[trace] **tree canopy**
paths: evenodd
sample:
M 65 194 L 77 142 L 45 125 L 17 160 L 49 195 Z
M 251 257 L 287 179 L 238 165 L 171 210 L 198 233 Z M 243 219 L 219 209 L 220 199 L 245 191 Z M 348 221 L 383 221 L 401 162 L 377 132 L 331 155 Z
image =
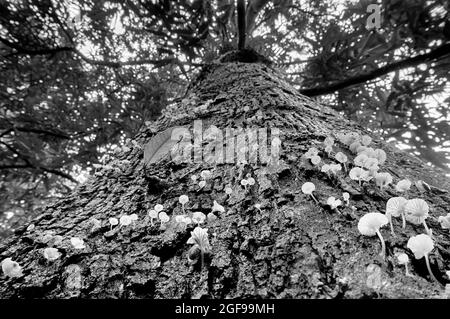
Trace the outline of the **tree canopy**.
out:
M 186 86 L 204 65 L 239 44 L 237 5 L 245 3 L 246 44 L 268 58 L 286 73 L 286 78 L 302 93 L 319 100 L 433 165 L 448 169 L 450 160 L 449 86 L 450 68 L 450 9 L 447 1 L 397 0 L 378 1 L 381 19 L 379 27 L 368 29 L 369 5 L 372 1 L 332 1 L 258 0 L 242 1 L 226 0 L 156 1 L 55 0 L 0 0 L 0 209 L 3 232 L 30 216 L 47 202 L 68 192 L 94 170 L 96 164 L 106 162 L 115 148 L 157 118 L 163 108 L 183 98 Z

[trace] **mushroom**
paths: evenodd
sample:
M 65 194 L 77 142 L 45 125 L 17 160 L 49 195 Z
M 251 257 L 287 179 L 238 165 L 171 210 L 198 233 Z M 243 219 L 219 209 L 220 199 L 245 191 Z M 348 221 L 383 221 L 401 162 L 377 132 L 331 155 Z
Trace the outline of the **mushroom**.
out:
M 194 212 L 192 216 L 192 220 L 194 223 L 201 224 L 205 221 L 206 217 L 206 215 L 204 213 L 200 212 Z
M 310 159 L 311 163 L 315 166 L 317 166 L 321 161 L 321 157 L 317 155 L 313 156 Z
M 84 243 L 83 239 L 82 239 L 78 237 L 72 237 L 70 240 L 70 241 L 72 245 L 75 249 L 82 249 L 86 248 L 85 244 Z
M 408 267 L 409 259 L 408 255 L 405 253 L 399 253 L 397 256 L 398 263 L 405 266 L 405 272 L 406 276 L 414 277 L 409 271 Z
M 416 225 L 423 224 L 425 228 L 427 234 L 431 236 L 431 233 L 425 221 L 428 216 L 429 208 L 428 204 L 422 199 L 416 198 L 407 201 L 404 208 L 405 216 L 408 221 Z
M 158 216 L 161 222 L 161 224 L 165 224 L 165 223 L 169 222 L 170 218 L 165 212 L 161 211 Z
M 355 167 L 351 169 L 349 173 L 349 177 L 353 180 L 357 180 L 360 186 L 361 186 L 361 181 L 366 181 L 370 180 L 369 173 L 369 172 L 359 167 Z
M 109 218 L 110 228 L 111 231 L 114 225 L 115 226 L 119 224 L 119 222 L 117 218 L 111 217 L 113 218 Z
M 350 194 L 347 192 L 343 192 L 342 196 L 343 196 L 344 201 L 345 201 L 347 207 L 349 204 Z
M 371 144 L 372 140 L 372 138 L 371 137 L 367 135 L 363 135 L 361 138 L 361 141 L 362 145 L 367 146 Z
M 391 229 L 391 232 L 394 237 L 395 233 L 393 228 L 392 217 L 397 217 L 402 216 L 402 227 L 405 228 L 406 226 L 405 216 L 404 209 L 405 205 L 408 200 L 406 198 L 400 197 L 392 197 L 387 201 L 386 206 L 386 216 L 388 217 Z
M 215 200 L 214 199 L 213 204 L 212 211 L 210 212 L 216 212 L 223 213 L 225 212 L 225 208 L 221 205 Z
M 225 187 L 225 192 L 227 195 L 231 195 L 233 191 L 231 187 L 230 186 L 226 186 L 228 187 Z
M 188 239 L 187 244 L 194 244 L 193 249 L 197 248 L 200 250 L 201 256 L 201 265 L 203 269 L 204 261 L 204 254 L 206 254 L 210 253 L 211 249 L 211 247 L 208 238 L 208 229 L 204 229 L 200 227 L 196 227 L 191 233 L 191 237 Z
M 246 179 L 242 179 L 240 183 L 243 187 L 244 185 L 245 190 L 247 191 L 248 180 Z
M 420 234 L 410 238 L 408 241 L 407 246 L 414 254 L 415 259 L 420 259 L 425 256 L 426 265 L 431 278 L 435 281 L 438 282 L 438 281 L 432 272 L 429 261 L 428 254 L 434 249 L 434 245 L 433 241 L 430 236 L 424 234 Z
M 358 154 L 354 159 L 354 163 L 355 165 L 360 167 L 364 167 L 366 162 L 369 158 L 367 155 L 363 154 Z
M 163 205 L 159 204 L 157 204 L 154 206 L 154 210 L 158 213 L 161 213 L 159 212 L 163 211 L 164 208 Z
M 380 190 L 384 190 L 382 189 L 391 183 L 392 183 L 393 179 L 391 175 L 389 173 L 385 172 L 380 172 L 382 173 L 376 173 L 375 176 L 375 182 L 378 187 L 380 187 Z
M 379 230 L 382 227 L 388 224 L 388 218 L 383 214 L 376 212 L 372 212 L 364 215 L 360 219 L 357 226 L 360 233 L 365 236 L 373 236 L 377 235 L 381 242 L 382 248 L 380 254 L 384 259 L 385 257 L 386 249 L 384 240 Z
M 329 197 L 327 200 L 327 205 L 329 205 L 332 210 L 336 210 L 339 214 L 341 212 L 336 208 L 342 204 L 341 200 L 337 199 L 334 197 Z
M 412 184 L 410 180 L 406 179 L 402 179 L 404 180 L 400 180 L 396 185 L 395 188 L 397 192 L 405 192 L 409 190 Z
M 120 223 L 120 227 L 125 226 L 127 226 L 131 224 L 133 220 L 132 219 L 129 215 L 124 215 L 120 217 L 119 222 Z
M 347 168 L 346 164 L 348 160 L 347 156 L 341 152 L 337 152 L 339 153 L 336 153 L 335 158 L 337 161 L 344 165 L 344 169 L 346 173 L 347 172 Z
M 212 174 L 211 175 L 211 171 L 207 170 L 203 170 L 200 174 L 201 178 L 204 178 L 202 179 L 206 180 L 210 178 Z
M 310 182 L 307 182 L 303 184 L 301 189 L 303 193 L 311 196 L 316 203 L 317 204 L 319 204 L 318 200 L 315 198 L 313 194 L 312 194 L 315 189 L 315 185 L 314 184 Z
M 206 181 L 203 180 L 198 183 L 198 184 L 200 188 L 200 189 L 206 186 Z
M 49 261 L 54 261 L 58 259 L 61 255 L 61 253 L 59 253 L 58 249 L 52 247 L 48 247 L 44 249 L 43 254 L 44 258 Z
M 14 261 L 10 258 L 5 258 L 1 263 L 2 270 L 5 275 L 12 278 L 17 278 L 22 276 L 23 275 L 22 271 L 22 267 L 16 262 Z
M 372 157 L 376 158 L 378 161 L 380 165 L 384 164 L 384 161 L 385 163 L 387 157 L 385 151 L 384 151 L 381 149 L 375 149 L 375 150 Z
M 189 203 L 189 199 L 187 195 L 182 195 L 179 197 L 179 201 L 182 206 L 183 215 L 184 213 L 185 215 L 185 210 L 184 206 L 188 201 Z
M 449 213 L 445 216 L 439 216 L 438 221 L 441 225 L 441 228 L 446 229 L 450 229 L 450 213 Z

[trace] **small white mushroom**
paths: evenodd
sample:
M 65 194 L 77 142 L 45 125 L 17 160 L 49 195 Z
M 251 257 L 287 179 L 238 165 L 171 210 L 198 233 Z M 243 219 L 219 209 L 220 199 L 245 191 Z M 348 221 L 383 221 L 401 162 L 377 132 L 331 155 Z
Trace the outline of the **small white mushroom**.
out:
M 22 271 L 22 267 L 15 261 L 14 261 L 10 258 L 5 258 L 1 263 L 2 270 L 4 274 L 5 275 L 12 278 L 17 278 L 22 276 L 23 275 Z
M 429 211 L 429 207 L 425 200 L 417 198 L 407 201 L 404 208 L 405 216 L 406 220 L 416 225 L 423 224 L 428 235 L 432 235 L 425 221 L 428 216 Z
M 189 199 L 187 195 L 181 195 L 179 198 L 179 202 L 182 206 L 182 209 L 184 215 L 185 213 L 185 204 L 189 202 Z
M 386 215 L 388 218 L 390 223 L 391 231 L 392 235 L 395 236 L 395 233 L 393 228 L 392 217 L 397 217 L 402 216 L 403 224 L 403 228 L 407 227 L 406 226 L 405 216 L 404 212 L 404 208 L 407 201 L 407 199 L 402 197 L 392 197 L 387 201 L 386 206 Z
M 44 258 L 48 260 L 49 261 L 54 261 L 58 259 L 61 255 L 61 254 L 58 250 L 58 249 L 52 247 L 48 247 L 44 249 L 43 254 Z
M 311 196 L 316 203 L 317 204 L 319 204 L 318 200 L 315 198 L 313 194 L 312 194 L 315 189 L 315 185 L 314 184 L 310 182 L 307 182 L 302 185 L 302 189 L 301 187 L 303 193 Z
M 435 281 L 438 282 L 438 281 L 432 272 L 430 266 L 428 254 L 434 249 L 434 245 L 433 241 L 430 236 L 424 234 L 420 234 L 410 238 L 408 241 L 407 246 L 414 254 L 415 258 L 418 259 L 425 257 L 426 265 L 431 278 Z
M 406 276 L 408 276 L 413 277 L 413 276 L 409 271 L 408 265 L 409 261 L 409 258 L 407 254 L 405 253 L 399 253 L 397 256 L 398 263 L 405 266 L 405 272 Z
M 377 235 L 381 242 L 382 248 L 380 254 L 385 259 L 386 249 L 384 239 L 381 234 L 379 230 L 382 227 L 388 224 L 388 218 L 383 214 L 376 212 L 372 212 L 364 215 L 360 219 L 357 226 L 360 233 L 365 236 L 373 236 Z

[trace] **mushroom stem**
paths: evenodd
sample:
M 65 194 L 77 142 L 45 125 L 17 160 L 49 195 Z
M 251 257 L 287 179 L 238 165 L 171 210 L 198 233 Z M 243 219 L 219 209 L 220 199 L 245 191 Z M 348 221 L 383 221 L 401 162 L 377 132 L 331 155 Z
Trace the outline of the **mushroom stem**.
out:
M 359 186 L 361 186 L 361 179 L 358 179 Z
M 393 236 L 397 236 L 396 235 L 394 231 L 392 220 L 392 216 L 389 216 L 389 220 L 391 231 L 391 233 Z
M 185 213 L 185 211 L 184 204 L 182 204 L 182 209 L 184 215 Z
M 381 242 L 382 248 L 380 253 L 381 254 L 379 255 L 383 257 L 383 259 L 385 259 L 386 249 L 385 243 L 384 239 L 379 231 L 380 230 L 376 230 L 376 233 L 379 238 Z
M 201 269 L 203 269 L 204 263 L 204 253 L 202 249 L 200 255 L 201 253 Z
M 429 235 L 431 238 L 431 234 L 429 229 L 424 219 L 423 224 L 424 225 L 427 235 Z
M 406 227 L 406 221 L 405 214 L 403 213 L 401 214 L 402 218 L 402 228 L 405 229 Z
M 432 279 L 433 280 L 439 283 L 439 282 L 434 275 L 431 270 L 431 267 L 430 266 L 428 254 L 425 254 L 425 258 L 426 264 L 429 274 Z
M 406 274 L 405 272 L 406 276 L 413 277 L 414 277 L 409 271 L 408 265 L 409 264 L 405 263 L 405 268 Z
M 347 172 L 347 167 L 345 162 L 343 163 L 344 165 L 344 170 L 346 174 Z
M 310 195 L 316 203 L 317 204 L 319 204 L 318 200 L 317 200 L 313 194 L 311 193 Z

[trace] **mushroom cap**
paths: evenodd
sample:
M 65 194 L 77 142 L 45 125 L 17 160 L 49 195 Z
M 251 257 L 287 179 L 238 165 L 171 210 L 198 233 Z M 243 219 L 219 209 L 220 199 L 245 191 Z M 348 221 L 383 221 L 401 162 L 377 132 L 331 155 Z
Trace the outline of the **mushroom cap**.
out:
M 225 208 L 221 205 L 215 200 L 213 202 L 212 212 L 218 212 L 223 213 L 225 212 Z
M 58 249 L 51 247 L 46 247 L 43 252 L 44 258 L 50 261 L 53 261 L 57 259 L 61 256 L 61 253 L 59 253 Z
M 366 154 L 358 154 L 354 159 L 354 164 L 357 166 L 364 167 L 366 162 L 369 158 Z
M 9 277 L 21 277 L 22 275 L 22 267 L 15 261 L 14 261 L 10 258 L 5 258 L 1 263 L 2 270 L 5 275 Z
M 341 205 L 342 203 L 338 198 L 337 201 L 335 197 L 329 197 L 327 200 L 327 205 L 328 205 L 333 209 L 334 209 Z
M 450 229 L 450 213 L 449 213 L 445 216 L 439 216 L 438 221 L 443 229 Z
M 335 158 L 338 162 L 343 163 L 347 162 L 347 157 L 344 153 L 340 152 L 337 152 L 335 156 Z
M 241 183 L 242 186 L 247 186 L 248 184 L 248 180 L 246 179 L 242 179 L 240 183 Z
M 419 224 L 423 222 L 428 216 L 429 208 L 428 204 L 422 199 L 416 198 L 414 199 L 408 200 L 404 207 L 405 217 L 408 221 L 414 224 Z
M 208 221 L 212 222 L 216 220 L 217 220 L 217 216 L 212 212 L 211 212 L 209 213 L 208 213 L 207 217 Z
M 197 175 L 193 174 L 195 175 L 191 175 L 191 177 L 190 177 L 193 182 L 197 181 L 198 178 Z
M 253 177 L 249 177 L 248 179 L 247 177 L 247 181 L 248 185 L 252 186 L 253 185 L 256 183 L 255 179 Z
M 309 148 L 308 150 L 304 155 L 306 158 L 310 158 L 317 155 L 319 151 L 318 150 L 317 148 L 313 147 Z
M 404 192 L 410 189 L 411 185 L 412 185 L 411 181 L 407 179 L 403 179 L 398 182 L 395 187 L 396 191 L 400 192 Z
M 160 212 L 158 216 L 160 220 L 162 223 L 166 223 L 169 222 L 170 218 L 165 212 Z
M 420 234 L 415 236 L 414 236 L 409 239 L 407 244 L 407 248 L 408 248 L 413 252 L 416 259 L 419 259 L 423 257 L 432 251 L 434 247 L 434 245 L 433 241 L 430 236 L 429 236 L 425 234 Z
M 163 205 L 159 204 L 157 204 L 154 206 L 154 210 L 159 213 L 160 212 L 164 209 Z
M 388 216 L 399 217 L 404 211 L 405 204 L 406 204 L 408 200 L 406 198 L 402 197 L 392 197 L 387 201 L 386 206 L 386 215 Z
M 70 241 L 72 245 L 75 249 L 84 249 L 85 247 L 84 240 L 78 237 L 72 237 L 70 240 Z
M 350 199 L 350 194 L 347 192 L 343 192 L 343 194 L 342 195 L 344 200 L 347 201 Z
M 369 177 L 369 172 L 359 167 L 354 167 L 350 170 L 349 175 L 349 177 L 353 180 L 367 180 Z
M 183 205 L 187 203 L 189 200 L 188 196 L 186 195 L 181 195 L 179 198 L 179 202 Z
M 378 169 L 378 164 L 379 164 L 377 159 L 375 158 L 368 158 L 365 162 L 363 166 L 365 168 L 370 170 L 373 169 Z
M 225 192 L 228 196 L 229 195 L 233 192 L 231 187 L 227 187 L 225 188 Z
M 361 141 L 362 145 L 367 146 L 372 142 L 372 138 L 368 135 L 364 135 L 361 137 Z
M 328 165 L 330 166 L 329 170 L 334 174 L 335 174 L 342 169 L 342 168 L 341 164 L 332 164 Z
M 211 177 L 211 171 L 207 170 L 203 170 L 200 174 L 201 177 L 206 180 L 207 179 Z
M 128 215 L 124 215 L 120 217 L 119 221 L 122 226 L 127 226 L 131 224 L 132 220 L 132 218 Z
M 375 149 L 373 157 L 375 157 L 378 161 L 380 165 L 384 164 L 384 161 L 385 163 L 387 157 L 385 151 L 381 149 Z
M 375 181 L 377 186 L 382 187 L 389 185 L 391 183 L 392 183 L 393 180 L 392 175 L 386 172 L 375 173 Z
M 206 215 L 204 213 L 200 212 L 194 212 L 192 216 L 192 220 L 196 223 L 200 224 L 204 222 L 206 218 Z
M 357 149 L 361 146 L 363 146 L 359 143 L 361 142 L 356 141 L 352 143 L 351 143 L 349 147 L 350 151 L 353 153 L 357 153 Z
M 318 165 L 321 161 L 321 157 L 317 155 L 315 155 L 310 158 L 312 159 L 310 159 L 312 164 L 314 165 Z
M 310 182 L 307 182 L 303 184 L 301 189 L 304 194 L 313 194 L 311 193 L 315 190 L 315 186 L 314 184 Z
M 137 221 L 138 219 L 138 215 L 135 213 L 134 213 L 130 215 L 130 219 L 133 221 Z
M 399 253 L 397 256 L 398 263 L 403 265 L 408 263 L 409 262 L 409 258 L 407 254 L 405 253 Z
M 321 172 L 327 173 L 330 169 L 330 165 L 328 164 L 324 164 L 321 168 Z
M 358 229 L 361 234 L 367 236 L 375 236 L 377 231 L 382 227 L 388 224 L 388 218 L 383 214 L 376 212 L 370 212 L 372 213 L 368 213 L 361 217 L 358 223 Z
M 117 218 L 113 217 L 109 218 L 109 223 L 113 226 L 118 225 L 119 222 Z
M 201 187 L 201 188 L 205 186 L 206 186 L 206 181 L 203 180 L 198 183 L 199 187 Z
M 326 153 L 331 153 L 331 152 L 333 149 L 333 147 L 331 146 L 326 146 L 324 150 L 325 150 Z
M 191 237 L 188 239 L 187 244 L 191 244 L 198 245 L 201 250 L 205 253 L 209 253 L 211 249 L 208 238 L 208 229 L 197 226 L 191 233 Z

